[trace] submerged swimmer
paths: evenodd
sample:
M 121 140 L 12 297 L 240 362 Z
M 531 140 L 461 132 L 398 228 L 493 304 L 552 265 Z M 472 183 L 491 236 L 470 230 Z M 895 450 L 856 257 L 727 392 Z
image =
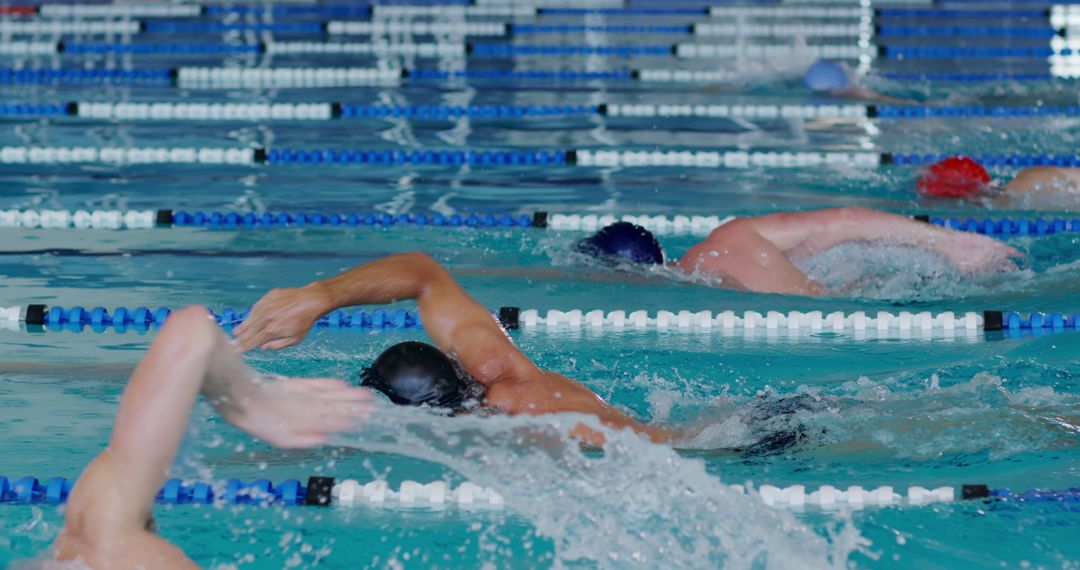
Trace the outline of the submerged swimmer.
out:
M 911 102 L 881 94 L 859 83 L 855 70 L 845 64 L 826 60 L 818 60 L 807 69 L 802 78 L 804 85 L 816 93 L 822 93 L 837 97 L 877 101 L 892 104 L 905 104 Z
M 372 395 L 368 390 L 348 386 L 345 382 L 329 379 L 288 379 L 265 381 L 247 365 L 204 308 L 190 306 L 171 315 L 131 377 L 124 392 L 108 447 L 86 467 L 73 489 L 66 505 L 64 525 L 56 540 L 53 553 L 56 560 L 76 562 L 80 568 L 109 569 L 133 568 L 154 569 L 198 568 L 179 548 L 156 535 L 152 512 L 156 495 L 165 481 L 187 429 L 190 412 L 201 393 L 228 422 L 270 444 L 285 448 L 305 448 L 325 444 L 331 434 L 356 427 L 370 410 Z
M 966 274 L 1016 268 L 1010 257 L 1020 255 L 1015 249 L 989 237 L 937 227 L 905 217 L 865 208 L 849 207 L 805 212 L 783 213 L 737 219 L 724 223 L 672 265 L 684 272 L 718 278 L 724 286 L 757 292 L 818 296 L 827 292 L 824 286 L 812 280 L 792 262 L 820 253 L 845 243 L 868 242 L 915 247 L 938 253 Z M 600 259 L 648 265 L 666 264 L 663 249 L 650 231 L 627 222 L 618 222 L 579 242 L 578 250 Z
M 987 198 L 996 202 L 1010 202 L 1022 195 L 1038 193 L 1047 194 L 1066 191 L 1077 192 L 1080 188 L 1080 168 L 1045 166 L 1032 167 L 1022 170 L 1011 180 L 1003 184 L 995 182 L 984 167 L 968 157 L 951 157 L 931 165 L 920 173 L 917 183 L 919 193 L 928 197 L 951 199 L 972 199 Z

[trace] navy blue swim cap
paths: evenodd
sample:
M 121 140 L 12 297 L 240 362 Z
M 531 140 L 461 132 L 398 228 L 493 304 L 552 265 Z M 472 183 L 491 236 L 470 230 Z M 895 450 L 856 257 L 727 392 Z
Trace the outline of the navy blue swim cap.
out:
M 825 60 L 819 60 L 809 67 L 804 75 L 803 80 L 804 84 L 809 88 L 818 92 L 823 92 L 832 91 L 845 88 L 850 85 L 850 79 L 846 70 L 839 64 Z
M 579 242 L 577 247 L 578 251 L 596 257 L 617 256 L 631 261 L 635 263 L 650 264 L 662 264 L 664 260 L 663 250 L 654 235 L 643 227 L 627 222 L 617 222 L 607 226 L 592 236 L 584 239 Z
M 380 391 L 396 404 L 411 406 L 428 405 L 434 407 L 458 410 L 468 401 L 477 399 L 483 394 L 482 386 L 476 381 L 463 378 L 454 363 L 437 348 L 426 343 L 409 341 L 397 344 L 385 350 L 372 365 L 361 372 L 361 385 Z

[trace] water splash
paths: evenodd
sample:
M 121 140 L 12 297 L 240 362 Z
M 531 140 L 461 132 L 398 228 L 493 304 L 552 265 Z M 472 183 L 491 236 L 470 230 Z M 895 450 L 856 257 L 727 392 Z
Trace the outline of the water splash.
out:
M 901 301 L 921 301 L 963 297 L 988 288 L 979 285 L 980 277 L 964 275 L 939 254 L 912 247 L 878 244 L 845 243 L 820 253 L 794 260 L 794 264 L 811 279 L 824 285 L 835 294 L 872 299 L 887 299 Z
M 453 469 L 476 483 L 494 488 L 505 498 L 507 507 L 530 522 L 540 535 L 550 539 L 555 547 L 556 567 L 581 564 L 600 568 L 653 567 L 802 568 L 844 568 L 851 553 L 866 544 L 851 523 L 841 524 L 833 537 L 825 538 L 786 512 L 771 510 L 758 500 L 732 491 L 716 477 L 707 473 L 703 460 L 682 457 L 669 447 L 650 444 L 632 433 L 607 430 L 589 416 L 563 415 L 539 417 L 441 417 L 418 410 L 381 405 L 370 423 L 353 435 L 342 436 L 336 443 L 373 452 L 387 452 L 433 461 Z M 604 432 L 609 442 L 601 454 L 585 452 L 565 434 L 579 421 Z
M 1079 401 L 1075 395 L 1059 392 L 1049 386 L 1011 386 L 1003 377 L 980 371 L 968 380 L 943 387 L 936 373 L 923 381 L 921 387 L 911 389 L 909 377 L 877 381 L 864 376 L 831 389 L 800 387 L 795 394 L 760 393 L 744 405 L 723 399 L 703 407 L 690 437 L 679 447 L 704 450 L 733 449 L 746 456 L 824 448 L 840 452 L 846 449 L 871 450 L 889 457 L 927 461 L 948 455 L 985 454 L 995 460 L 1031 452 L 1073 449 L 1080 434 L 1080 416 L 1076 412 Z

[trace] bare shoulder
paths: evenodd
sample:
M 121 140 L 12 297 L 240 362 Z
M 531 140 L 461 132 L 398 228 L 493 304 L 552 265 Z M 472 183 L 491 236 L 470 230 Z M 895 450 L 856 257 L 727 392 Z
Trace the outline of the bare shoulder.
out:
M 764 218 L 744 218 L 731 221 L 713 230 L 707 237 L 687 251 L 678 262 L 678 266 L 687 273 L 703 272 L 722 276 L 726 274 L 728 265 L 742 263 L 741 254 L 745 253 L 747 242 L 760 238 L 756 225 Z
M 562 375 L 533 367 L 532 372 L 504 379 L 489 388 L 485 398 L 485 404 L 511 415 L 538 415 L 565 412 L 575 412 L 595 414 L 603 407 L 603 402 L 596 394 L 581 384 Z
M 1005 186 L 1005 190 L 1011 192 L 1027 192 L 1037 190 L 1043 185 L 1049 182 L 1062 182 L 1075 183 L 1080 180 L 1080 169 L 1055 167 L 1051 166 L 1037 166 L 1022 170 Z

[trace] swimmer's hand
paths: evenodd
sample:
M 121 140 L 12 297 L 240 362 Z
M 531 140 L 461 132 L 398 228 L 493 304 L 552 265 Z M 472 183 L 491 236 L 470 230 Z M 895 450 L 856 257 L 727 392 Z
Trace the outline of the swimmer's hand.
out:
M 966 273 L 977 273 L 1014 271 L 1019 268 L 1013 258 L 1021 258 L 1022 254 L 1014 248 L 1009 246 L 998 240 L 974 233 L 958 232 L 952 232 L 947 236 L 942 238 L 937 247 L 957 268 Z
M 273 289 L 255 304 L 247 318 L 234 332 L 238 347 L 245 352 L 256 348 L 276 350 L 299 344 L 319 319 L 329 310 L 325 301 L 318 288 L 308 287 Z
M 261 381 L 253 392 L 246 394 L 242 401 L 218 408 L 227 421 L 256 438 L 279 448 L 308 448 L 326 444 L 332 434 L 354 429 L 368 419 L 373 407 L 373 395 L 368 389 L 352 387 L 340 380 L 326 378 Z

